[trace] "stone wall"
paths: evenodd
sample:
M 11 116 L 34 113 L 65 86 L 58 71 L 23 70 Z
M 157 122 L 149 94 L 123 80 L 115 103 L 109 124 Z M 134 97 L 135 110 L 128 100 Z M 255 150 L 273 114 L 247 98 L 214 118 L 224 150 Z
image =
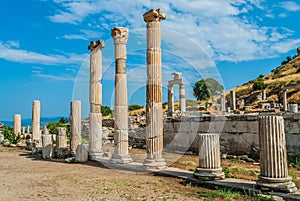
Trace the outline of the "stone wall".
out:
M 220 133 L 221 152 L 233 155 L 242 155 L 247 154 L 254 158 L 257 158 L 259 154 L 259 144 L 258 115 L 232 115 L 230 116 L 206 117 L 183 117 L 179 119 L 165 119 L 164 124 L 164 144 L 166 149 L 172 151 L 193 151 L 197 152 L 197 134 L 202 133 Z M 284 115 L 288 155 L 296 155 L 300 156 L 300 113 L 296 114 L 288 114 Z

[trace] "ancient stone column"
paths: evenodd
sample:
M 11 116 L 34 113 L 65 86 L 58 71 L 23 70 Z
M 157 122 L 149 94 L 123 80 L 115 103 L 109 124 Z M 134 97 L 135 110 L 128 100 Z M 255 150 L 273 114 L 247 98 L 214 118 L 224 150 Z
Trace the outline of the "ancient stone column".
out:
M 32 114 L 32 139 L 35 140 L 41 140 L 40 122 L 40 102 L 39 100 L 35 100 L 33 101 Z
M 298 113 L 298 104 L 288 104 L 288 112 L 294 113 Z
M 58 127 L 56 130 L 56 147 L 59 148 L 63 148 L 67 147 L 67 141 L 66 128 L 64 127 Z
M 45 134 L 47 135 L 42 135 L 42 147 L 43 147 L 42 151 L 42 155 L 43 159 L 51 159 L 53 154 L 53 142 L 52 135 L 50 134 Z
M 129 154 L 128 149 L 128 106 L 127 89 L 126 66 L 126 45 L 128 38 L 128 29 L 123 27 L 116 27 L 112 29 L 111 35 L 114 39 L 115 53 L 115 87 L 114 117 L 115 121 L 114 128 L 114 153 L 112 157 L 112 162 L 121 163 L 129 163 L 133 161 Z
M 220 156 L 220 151 L 219 134 L 209 133 L 207 134 L 199 134 L 198 142 L 199 154 L 199 165 L 196 169 L 194 173 L 194 176 L 202 180 L 217 180 L 224 179 L 225 177 L 224 173 L 222 172 Z
M 235 91 L 230 91 L 230 109 L 232 110 L 236 110 L 236 96 Z
M 47 126 L 43 126 L 43 129 L 42 134 L 44 135 L 48 135 L 49 134 L 49 130 L 48 130 Z
M 283 103 L 284 111 L 287 111 L 288 107 L 287 109 L 288 102 L 287 104 L 287 92 L 288 91 L 284 90 L 283 97 Z
M 259 135 L 260 157 L 260 172 L 259 179 L 256 184 L 263 189 L 262 190 L 278 191 L 289 192 L 293 192 L 297 190 L 297 189 L 288 174 L 287 156 L 285 135 L 284 128 L 284 120 L 282 116 L 276 116 L 269 115 L 267 116 L 259 116 Z
M 226 98 L 225 93 L 222 93 L 221 96 L 221 102 L 220 100 L 221 106 L 221 110 L 222 112 L 226 112 Z
M 21 133 L 21 114 L 15 114 L 14 117 L 14 125 L 13 130 L 14 128 L 14 134 L 16 135 L 20 135 Z
M 78 145 L 81 144 L 81 101 L 76 100 L 72 100 L 70 104 L 70 150 L 74 155 L 76 154 L 76 150 Z
M 266 90 L 262 90 L 262 100 L 266 100 L 267 98 L 266 94 Z
M 174 85 L 170 84 L 168 86 L 168 114 L 167 112 L 168 116 L 172 117 L 173 116 L 174 108 L 174 93 L 173 86 Z
M 102 100 L 102 87 L 101 83 L 102 75 L 102 48 L 104 48 L 104 40 L 98 40 L 96 41 L 92 41 L 88 47 L 90 51 L 90 113 L 89 117 L 90 121 L 89 138 L 89 156 L 92 160 L 103 156 L 102 147 L 102 116 L 101 112 Z
M 161 49 L 160 20 L 166 19 L 166 14 L 159 9 L 155 10 L 152 9 L 143 15 L 144 20 L 147 24 L 147 73 L 146 96 L 146 147 L 147 157 L 145 160 L 144 165 L 148 168 L 159 169 L 167 166 L 162 156 L 163 146 L 163 124 L 162 97 L 162 77 L 161 54 Z
M 180 111 L 183 113 L 187 112 L 186 111 L 186 106 L 185 91 L 185 84 L 180 84 L 179 87 L 179 103 Z
M 22 129 L 21 133 L 24 134 L 25 134 L 25 128 L 27 127 L 23 126 L 22 125 Z
M 94 159 L 98 158 L 103 156 L 102 145 L 102 114 L 100 113 L 90 113 L 89 116 L 90 127 L 89 128 L 89 158 Z

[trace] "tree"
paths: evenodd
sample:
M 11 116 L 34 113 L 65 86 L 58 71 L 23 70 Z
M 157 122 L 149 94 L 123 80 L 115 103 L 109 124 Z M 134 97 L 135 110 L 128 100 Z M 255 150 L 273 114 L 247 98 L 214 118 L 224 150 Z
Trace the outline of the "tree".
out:
M 266 88 L 266 86 L 264 82 L 260 80 L 256 80 L 258 81 L 254 81 L 253 86 L 253 90 L 261 90 Z
M 112 114 L 112 109 L 111 111 L 110 107 L 106 106 L 102 106 L 101 108 L 101 112 L 103 116 L 107 116 Z
M 143 106 L 136 104 L 131 104 L 130 106 L 129 104 L 128 110 L 130 111 L 137 110 L 143 108 Z
M 212 96 L 220 94 L 224 89 L 223 85 L 222 85 L 212 78 L 205 78 L 207 79 L 202 79 L 196 82 L 193 87 L 194 95 L 197 99 L 198 100 L 204 100 L 209 98 Z

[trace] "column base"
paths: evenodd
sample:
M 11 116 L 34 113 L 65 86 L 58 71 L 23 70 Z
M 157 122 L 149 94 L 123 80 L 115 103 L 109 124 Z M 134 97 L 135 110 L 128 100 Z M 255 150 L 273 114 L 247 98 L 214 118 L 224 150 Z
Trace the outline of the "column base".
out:
M 99 158 L 103 158 L 104 153 L 102 152 L 93 152 L 95 153 L 90 153 L 88 154 L 88 158 L 92 160 L 95 160 Z
M 109 162 L 114 163 L 123 164 L 127 164 L 132 162 L 133 161 L 131 157 L 129 155 L 125 156 L 113 155 Z
M 221 168 L 215 169 L 206 169 L 197 167 L 193 175 L 197 178 L 203 180 L 207 181 L 216 180 L 220 180 L 225 179 L 225 175 Z
M 296 192 L 297 190 L 297 186 L 296 188 L 294 181 L 293 183 L 291 177 L 283 178 L 271 178 L 260 176 L 259 175 L 259 179 L 256 183 L 257 186 L 263 191 L 276 191 L 288 193 Z
M 144 163 L 142 164 L 148 169 L 159 170 L 164 168 L 166 167 L 166 163 L 164 159 L 145 159 Z

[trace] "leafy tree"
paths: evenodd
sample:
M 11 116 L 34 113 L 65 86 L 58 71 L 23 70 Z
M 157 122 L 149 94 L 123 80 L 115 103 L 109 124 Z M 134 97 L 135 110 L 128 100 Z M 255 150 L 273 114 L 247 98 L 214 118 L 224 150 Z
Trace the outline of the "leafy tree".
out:
M 223 85 L 222 85 L 212 78 L 205 78 L 207 79 L 202 79 L 196 82 L 193 87 L 194 95 L 197 99 L 198 100 L 204 100 L 209 98 L 212 96 L 220 94 L 224 89 Z
M 101 112 L 103 116 L 107 116 L 112 114 L 112 109 L 111 111 L 110 107 L 106 106 L 102 106 L 101 108 Z
M 143 108 L 143 106 L 136 104 L 131 104 L 130 106 L 129 104 L 128 110 L 130 111 L 137 110 Z
M 253 86 L 253 90 L 261 90 L 266 88 L 266 86 L 264 82 L 259 80 L 255 81 L 254 80 Z

